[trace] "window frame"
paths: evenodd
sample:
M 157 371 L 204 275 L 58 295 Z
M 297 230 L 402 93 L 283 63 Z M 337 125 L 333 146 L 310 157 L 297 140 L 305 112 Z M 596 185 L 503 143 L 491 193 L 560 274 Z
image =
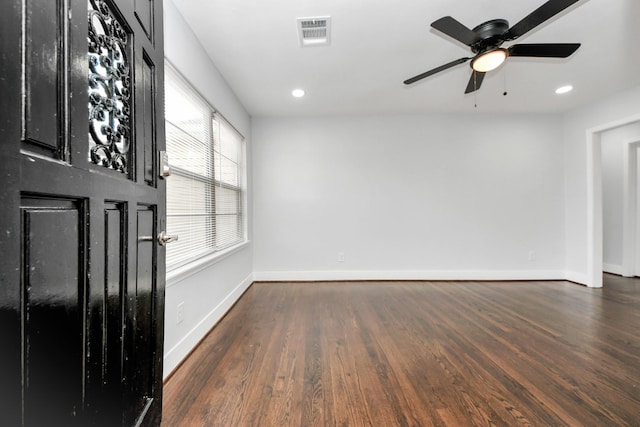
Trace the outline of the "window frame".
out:
M 167 260 L 166 269 L 167 277 L 174 279 L 192 270 L 197 271 L 239 250 L 248 244 L 247 230 L 248 216 L 246 197 L 246 145 L 244 136 L 217 110 L 213 107 L 192 83 L 188 81 L 182 73 L 165 59 L 165 82 L 176 77 L 178 81 L 174 83 L 187 89 L 190 95 L 208 111 L 203 110 L 203 118 L 208 124 L 208 132 L 205 136 L 207 153 L 206 166 L 210 171 L 207 176 L 193 170 L 171 164 L 171 154 L 169 139 L 169 132 L 167 132 L 167 151 L 172 174 L 190 180 L 202 182 L 206 187 L 204 192 L 209 192 L 208 201 L 205 205 L 206 213 L 193 215 L 178 213 L 173 216 L 191 217 L 204 216 L 208 218 L 205 227 L 208 238 L 202 248 L 188 257 L 169 264 L 169 252 L 172 246 L 167 246 Z M 237 200 L 232 213 L 219 213 L 222 207 L 218 205 L 216 192 L 218 188 L 222 190 L 235 191 Z M 219 216 L 234 216 L 235 231 L 230 234 L 238 237 L 228 242 L 219 241 L 224 235 L 218 233 Z M 226 132 L 233 132 L 234 148 L 238 150 L 236 162 L 223 152 L 223 143 L 220 136 L 222 126 L 227 126 Z M 224 182 L 221 167 L 216 162 L 216 156 L 230 160 L 235 167 L 236 185 Z M 197 141 L 205 143 L 204 139 L 199 138 L 182 128 L 176 121 L 165 115 L 165 126 L 171 126 Z M 167 187 L 167 228 L 171 215 L 169 205 L 170 194 Z M 172 230 L 168 229 L 167 234 L 173 234 Z

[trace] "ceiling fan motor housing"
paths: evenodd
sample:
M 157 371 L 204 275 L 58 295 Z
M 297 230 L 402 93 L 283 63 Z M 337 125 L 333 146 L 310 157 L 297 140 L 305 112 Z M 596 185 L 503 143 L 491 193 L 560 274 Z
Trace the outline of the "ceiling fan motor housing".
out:
M 501 19 L 495 19 L 483 23 L 475 27 L 472 31 L 477 34 L 480 40 L 474 43 L 470 46 L 472 51 L 475 53 L 482 53 L 499 47 L 504 43 L 506 34 L 509 29 L 509 24 L 507 20 Z

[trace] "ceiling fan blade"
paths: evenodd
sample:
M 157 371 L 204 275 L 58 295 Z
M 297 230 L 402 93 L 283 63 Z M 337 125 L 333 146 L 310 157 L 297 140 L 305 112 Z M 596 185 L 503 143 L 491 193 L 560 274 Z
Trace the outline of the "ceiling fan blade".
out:
M 480 37 L 473 31 L 450 16 L 446 16 L 435 21 L 430 26 L 468 46 L 470 46 L 480 40 Z
M 463 63 L 467 61 L 472 58 L 461 58 L 443 65 L 415 76 L 411 78 L 404 81 L 406 85 L 414 83 L 422 79 L 457 65 Z
M 538 57 L 561 58 L 566 58 L 575 52 L 581 45 L 580 43 L 559 43 L 557 44 L 517 44 L 508 48 L 509 56 L 520 57 Z
M 479 72 L 474 70 L 471 76 L 465 91 L 465 94 L 467 94 L 475 91 L 479 89 L 486 73 L 482 72 Z
M 513 40 L 521 36 L 541 24 L 580 0 L 549 0 L 530 14 L 510 28 L 505 36 L 505 40 Z

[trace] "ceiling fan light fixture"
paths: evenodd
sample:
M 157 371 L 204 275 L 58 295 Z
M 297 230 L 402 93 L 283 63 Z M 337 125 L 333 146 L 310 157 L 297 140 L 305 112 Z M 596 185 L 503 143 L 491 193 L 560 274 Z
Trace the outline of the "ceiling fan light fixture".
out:
M 478 72 L 486 72 L 491 71 L 497 68 L 507 59 L 508 53 L 506 49 L 499 48 L 484 53 L 474 58 L 471 63 L 471 67 Z

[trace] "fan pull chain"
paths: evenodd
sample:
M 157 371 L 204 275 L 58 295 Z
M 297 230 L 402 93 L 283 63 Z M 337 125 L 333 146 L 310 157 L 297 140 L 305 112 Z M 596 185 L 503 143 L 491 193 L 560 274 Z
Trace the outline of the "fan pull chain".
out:
M 473 72 L 474 84 L 474 108 L 477 108 L 477 74 L 474 70 Z
M 503 96 L 507 96 L 508 92 L 507 91 L 507 76 L 506 65 L 504 68 L 503 78 L 504 76 L 503 83 L 503 90 L 504 88 Z

